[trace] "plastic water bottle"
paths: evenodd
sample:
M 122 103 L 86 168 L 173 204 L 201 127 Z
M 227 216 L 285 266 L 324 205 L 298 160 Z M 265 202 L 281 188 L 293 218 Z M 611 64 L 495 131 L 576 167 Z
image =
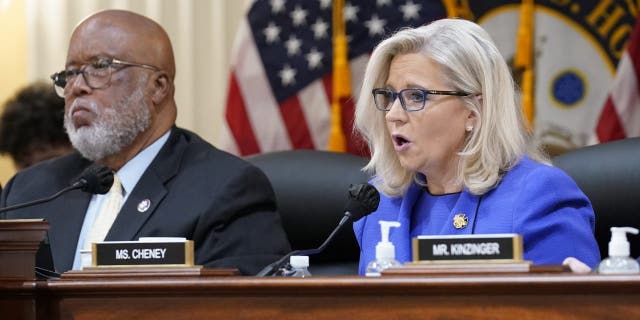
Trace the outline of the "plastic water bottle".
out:
M 640 273 L 640 268 L 638 262 L 630 257 L 630 246 L 625 234 L 629 233 L 638 234 L 638 229 L 627 227 L 616 228 L 618 227 L 611 227 L 612 237 L 609 243 L 609 257 L 605 259 L 598 265 L 597 269 L 598 273 L 605 274 L 617 274 Z
M 398 267 L 402 265 L 395 259 L 395 247 L 389 240 L 389 229 L 392 227 L 399 227 L 401 223 L 394 221 L 379 221 L 381 229 L 381 241 L 376 246 L 376 258 L 368 264 L 365 272 L 365 276 L 372 277 L 381 276 L 382 271 L 391 267 Z
M 290 256 L 290 264 L 293 269 L 289 276 L 294 277 L 300 277 L 302 278 L 311 276 L 311 274 L 308 270 L 309 264 L 309 256 Z

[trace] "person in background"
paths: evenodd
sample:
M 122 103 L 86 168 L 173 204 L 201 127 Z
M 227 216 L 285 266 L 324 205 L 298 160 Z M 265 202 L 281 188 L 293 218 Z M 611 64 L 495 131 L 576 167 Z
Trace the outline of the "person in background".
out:
M 598 248 L 594 235 L 594 213 L 589 200 L 570 177 L 559 169 L 550 166 L 531 138 L 521 111 L 518 92 L 506 63 L 488 34 L 474 22 L 455 19 L 443 19 L 415 29 L 404 29 L 379 44 L 375 49 L 368 64 L 355 115 L 356 129 L 368 142 L 372 157 L 365 168 L 376 176 L 370 181 L 382 194 L 379 210 L 354 223 L 354 231 L 361 248 L 360 269 L 361 275 L 367 263 L 375 259 L 375 245 L 380 239 L 380 220 L 400 221 L 402 227 L 391 230 L 390 241 L 396 245 L 396 257 L 401 262 L 411 261 L 411 238 L 420 235 L 447 235 L 517 233 L 523 236 L 524 258 L 536 264 L 561 264 L 570 256 L 593 268 L 600 259 Z
M 56 94 L 51 84 L 42 81 L 31 84 L 19 90 L 14 97 L 10 98 L 4 105 L 0 117 L 0 154 L 8 154 L 13 161 L 16 168 L 22 170 L 39 162 L 64 155 L 72 152 L 73 148 L 63 127 L 64 107 L 64 100 Z
M 46 197 L 65 187 L 86 168 L 96 162 L 115 171 L 114 183 L 107 195 L 93 195 L 77 190 L 69 192 L 50 202 L 8 212 L 4 218 L 46 218 L 50 225 L 49 236 L 54 264 L 59 272 L 80 268 L 82 264 L 80 251 L 90 249 L 92 242 L 119 240 L 136 240 L 140 237 L 182 237 L 194 241 L 196 264 L 208 267 L 238 268 L 242 274 L 253 274 L 291 250 L 276 209 L 275 196 L 268 179 L 259 169 L 236 157 L 217 149 L 192 132 L 175 126 L 177 108 L 174 98 L 175 63 L 171 43 L 165 30 L 153 20 L 132 12 L 108 9 L 89 16 L 74 29 L 70 40 L 65 68 L 52 76 L 56 91 L 65 101 L 64 125 L 73 145 L 78 152 L 23 170 L 10 180 L 2 192 L 0 208 Z

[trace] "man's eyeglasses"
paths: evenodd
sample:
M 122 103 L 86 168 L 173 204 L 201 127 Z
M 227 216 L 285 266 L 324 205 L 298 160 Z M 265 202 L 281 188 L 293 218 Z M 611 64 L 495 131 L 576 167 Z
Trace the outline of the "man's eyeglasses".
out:
M 83 75 L 83 79 L 88 86 L 93 89 L 102 89 L 108 87 L 110 84 L 112 73 L 123 69 L 127 67 L 139 67 L 149 69 L 155 71 L 159 71 L 159 68 L 149 65 L 130 62 L 110 58 L 108 59 L 99 59 L 83 66 L 78 69 L 64 70 L 51 75 L 57 95 L 64 98 L 70 88 L 69 84 L 74 82 L 79 74 Z
M 470 93 L 459 91 L 450 91 L 430 90 L 415 88 L 409 88 L 396 92 L 394 90 L 383 88 L 377 88 L 372 90 L 373 95 L 376 108 L 382 111 L 390 111 L 396 98 L 399 98 L 402 108 L 407 111 L 418 111 L 424 109 L 427 99 L 429 94 L 440 95 L 465 96 L 471 95 Z

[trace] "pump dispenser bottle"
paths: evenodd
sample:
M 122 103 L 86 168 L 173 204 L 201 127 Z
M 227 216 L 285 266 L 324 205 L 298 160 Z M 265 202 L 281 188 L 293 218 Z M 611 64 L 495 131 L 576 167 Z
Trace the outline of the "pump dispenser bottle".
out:
M 389 240 L 389 231 L 391 227 L 398 227 L 402 224 L 396 221 L 379 221 L 381 232 L 381 241 L 376 246 L 376 259 L 367 265 L 365 276 L 380 276 L 382 271 L 388 268 L 393 267 L 402 266 L 395 258 L 395 247 Z
M 609 257 L 605 259 L 598 265 L 597 272 L 603 274 L 617 274 L 640 273 L 640 268 L 638 262 L 630 257 L 630 245 L 627 240 L 626 233 L 638 234 L 640 230 L 630 227 L 611 227 L 612 236 L 608 247 Z

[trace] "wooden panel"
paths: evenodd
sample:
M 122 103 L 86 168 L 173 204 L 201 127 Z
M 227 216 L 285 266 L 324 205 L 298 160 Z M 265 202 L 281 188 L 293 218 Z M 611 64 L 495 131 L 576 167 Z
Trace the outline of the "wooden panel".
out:
M 36 281 L 26 281 L 0 280 L 0 318 L 5 319 L 28 320 L 36 320 Z
M 120 320 L 125 319 L 207 319 L 211 318 L 228 319 L 366 319 L 374 320 L 413 319 L 542 319 L 548 320 L 561 319 L 640 319 L 637 305 L 638 297 L 620 297 L 621 299 L 598 295 L 584 295 L 570 296 L 556 295 L 542 296 L 462 295 L 445 297 L 403 296 L 340 296 L 337 291 L 334 297 L 322 296 L 287 295 L 276 296 L 180 297 L 115 297 L 107 299 L 75 298 L 65 300 L 60 306 L 66 319 Z
M 0 295 L 3 307 L 30 293 L 38 295 L 37 307 L 39 319 L 88 319 L 97 320 L 150 319 L 154 320 L 171 319 L 347 319 L 540 319 L 546 320 L 565 319 L 640 319 L 640 275 L 504 274 L 494 275 L 404 276 L 374 278 L 350 277 L 272 278 L 240 277 L 221 277 L 213 275 L 202 274 L 197 276 L 166 276 L 133 274 L 119 277 L 85 277 L 39 282 L 30 287 L 11 286 L 6 282 L 0 282 Z
M 0 220 L 0 279 L 12 279 L 35 280 L 35 274 L 34 269 L 36 260 L 36 256 L 40 243 L 44 238 L 49 226 L 47 222 L 39 219 L 23 219 L 19 220 Z

